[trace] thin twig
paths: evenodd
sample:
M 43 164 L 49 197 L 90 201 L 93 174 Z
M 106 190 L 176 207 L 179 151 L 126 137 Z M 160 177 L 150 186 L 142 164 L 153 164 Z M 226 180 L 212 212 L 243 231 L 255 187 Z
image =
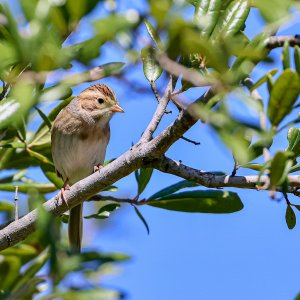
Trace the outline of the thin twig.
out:
M 18 186 L 16 186 L 15 189 L 14 203 L 15 207 L 15 220 L 16 222 L 19 218 L 18 207 Z
M 262 98 L 257 89 L 252 90 L 252 88 L 254 84 L 253 80 L 249 77 L 248 77 L 244 79 L 243 84 L 247 87 L 250 92 L 250 95 L 260 104 L 262 104 Z M 260 125 L 261 129 L 266 130 L 267 126 L 267 119 L 266 115 L 263 110 L 262 108 L 260 112 L 259 111 L 259 115 Z M 266 147 L 264 147 L 263 150 L 263 154 L 265 162 L 267 162 L 271 158 L 269 149 Z
M 159 54 L 157 58 L 158 62 L 159 63 L 161 67 L 169 73 L 178 77 L 182 76 L 183 79 L 187 81 L 192 83 L 195 86 L 201 87 L 215 85 L 213 86 L 218 86 L 221 84 L 215 79 L 209 78 L 202 75 L 198 72 L 196 70 L 190 69 L 170 59 L 167 55 L 163 54 Z
M 150 84 L 153 94 L 154 94 L 157 101 L 159 103 L 161 99 L 156 88 L 155 82 L 153 81 L 151 81 Z M 172 112 L 173 111 L 167 110 L 165 108 L 165 114 L 171 114 Z
M 159 99 L 159 102 L 156 110 L 149 124 L 143 134 L 140 140 L 140 143 L 150 141 L 153 135 L 153 134 L 157 128 L 166 110 L 166 108 L 170 99 L 170 96 L 174 88 L 173 84 L 171 83 L 173 82 L 172 77 L 171 77 L 168 84 L 164 94 L 162 98 Z
M 155 82 L 153 81 L 151 81 L 150 84 L 152 90 L 154 95 L 155 95 L 155 99 L 156 98 L 158 103 L 159 103 L 161 98 L 160 97 L 156 88 Z
M 196 142 L 196 141 L 190 139 L 183 136 L 180 138 L 186 141 L 195 145 L 200 145 L 201 143 L 200 142 Z
M 237 176 L 236 175 L 238 168 L 239 170 L 239 165 L 235 158 L 234 159 L 234 167 L 232 173 L 231 172 L 231 177 Z

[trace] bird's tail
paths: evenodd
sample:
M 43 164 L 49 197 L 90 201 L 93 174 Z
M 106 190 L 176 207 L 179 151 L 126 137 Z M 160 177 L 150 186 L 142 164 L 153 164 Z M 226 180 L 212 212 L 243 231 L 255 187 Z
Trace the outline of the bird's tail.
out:
M 76 206 L 70 210 L 69 219 L 68 234 L 69 232 L 69 240 L 70 246 L 72 251 L 79 253 L 81 249 L 82 231 L 83 224 L 82 215 L 83 204 L 81 204 Z

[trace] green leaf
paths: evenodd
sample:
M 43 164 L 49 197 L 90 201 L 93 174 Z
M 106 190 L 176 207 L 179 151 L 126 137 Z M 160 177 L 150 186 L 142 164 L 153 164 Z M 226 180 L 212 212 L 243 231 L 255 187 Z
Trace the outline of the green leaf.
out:
M 22 119 L 26 116 L 30 109 L 32 105 L 36 101 L 33 95 L 33 85 L 27 82 L 18 82 L 12 90 L 10 97 L 5 99 L 0 102 L 0 129 L 5 128 L 12 124 L 19 125 L 22 121 Z
M 274 22 L 278 24 L 279 21 L 283 22 L 289 13 L 289 8 L 291 5 L 292 1 L 290 0 L 284 0 L 286 1 L 278 0 L 252 0 L 252 6 L 257 7 L 265 20 L 269 23 L 270 23 Z
M 291 173 L 295 172 L 300 171 L 300 164 L 296 164 L 296 165 L 291 167 L 289 173 Z
M 145 189 L 151 178 L 153 171 L 153 169 L 151 168 L 148 168 L 144 169 L 136 170 L 135 173 L 136 180 L 138 184 L 138 195 L 140 195 Z
M 294 156 L 295 158 L 299 156 L 300 154 L 300 129 L 292 127 L 288 131 L 288 139 L 289 145 L 287 149 L 288 150 L 294 153 Z
M 36 277 L 31 278 L 24 282 L 22 286 L 20 286 L 17 290 L 13 290 L 13 291 L 11 294 L 9 299 L 33 299 L 35 294 L 39 293 L 40 291 L 38 287 L 40 284 L 45 282 L 45 280 L 43 277 L 39 277 L 35 276 Z
M 295 67 L 298 74 L 300 77 L 300 53 L 299 46 L 295 45 L 294 48 L 294 57 Z
M 162 51 L 163 50 L 163 46 L 160 39 L 151 23 L 147 20 L 144 20 L 145 25 L 149 35 L 152 39 L 156 45 L 158 49 Z
M 51 299 L 56 299 L 73 300 L 77 299 L 84 300 L 89 300 L 93 299 L 102 300 L 114 300 L 121 299 L 124 297 L 118 292 L 113 290 L 109 290 L 100 288 L 94 288 L 96 289 L 80 290 L 75 290 L 69 289 L 66 291 L 56 292 L 51 295 Z
M 172 194 L 161 198 L 158 200 L 151 200 L 146 202 L 148 205 L 169 210 L 185 212 L 208 213 L 231 213 L 239 211 L 243 208 L 243 204 L 237 194 L 233 192 L 214 190 L 197 190 L 199 191 L 184 192 L 176 194 Z
M 30 156 L 35 158 L 40 161 L 40 162 L 44 164 L 48 164 L 53 166 L 53 164 L 47 157 L 42 154 L 32 150 L 28 148 L 26 148 L 26 150 Z
M 224 39 L 230 36 L 232 36 L 240 32 L 244 28 L 246 19 L 247 19 L 250 10 L 248 0 L 236 0 L 231 2 L 222 15 L 219 19 L 212 33 L 212 38 L 214 39 L 218 37 Z
M 19 257 L 15 256 L 6 256 L 0 260 L 0 274 L 6 274 L 6 276 L 1 276 L 0 287 L 1 291 L 6 291 L 6 292 L 10 291 L 15 284 L 20 272 L 21 266 L 21 261 Z
M 99 209 L 97 214 L 93 214 L 88 216 L 83 217 L 87 219 L 93 218 L 100 219 L 104 219 L 109 217 L 111 212 L 119 208 L 120 206 L 120 204 L 116 203 L 112 203 L 105 205 Z
M 51 130 L 52 125 L 51 124 L 50 120 L 48 118 L 39 108 L 35 106 L 36 111 L 38 112 L 40 116 L 43 120 L 50 130 Z
M 16 285 L 13 290 L 13 292 L 17 291 L 18 289 L 22 289 L 22 286 L 26 286 L 27 281 L 34 277 L 39 270 L 44 266 L 47 261 L 49 257 L 49 255 L 48 250 L 45 250 L 37 256 L 30 264 L 26 270 L 27 271 L 23 272 L 18 281 Z
M 17 244 L 17 245 L 6 249 L 1 251 L 1 255 L 8 256 L 14 256 L 19 257 L 23 266 L 25 264 L 34 258 L 38 255 L 38 250 L 33 246 L 23 243 L 21 244 Z
M 289 42 L 287 41 L 285 41 L 284 44 L 281 55 L 282 65 L 283 63 L 283 69 L 289 69 L 290 67 L 290 59 Z
M 124 65 L 124 63 L 122 62 L 113 62 L 105 64 L 104 64 L 100 66 L 89 71 L 82 72 L 68 77 L 60 83 L 67 86 L 71 86 L 80 84 L 86 82 L 96 81 L 114 74 L 117 74 Z
M 195 1 L 195 10 L 194 19 L 197 25 L 201 28 L 200 33 L 201 36 L 207 38 L 210 36 L 214 28 L 217 23 L 222 3 L 222 0 L 203 0 L 201 1 L 197 0 L 199 1 Z
M 268 106 L 268 116 L 273 126 L 277 126 L 285 117 L 288 114 L 292 111 L 293 106 L 297 99 L 300 91 L 300 82 L 299 75 L 290 69 L 285 69 L 278 79 L 276 81 L 271 91 Z
M 277 186 L 279 186 L 285 181 L 291 167 L 293 163 L 286 152 L 278 151 L 272 160 L 270 170 L 270 186 L 272 190 L 275 190 Z
M 257 171 L 261 171 L 261 170 L 264 165 L 262 164 L 253 163 L 249 163 L 249 164 L 240 165 L 239 167 L 246 168 Z
M 136 26 L 136 25 L 139 20 L 139 16 L 134 14 L 113 14 L 106 17 L 96 21 L 94 24 L 94 28 L 100 40 L 104 41 L 103 42 L 115 39 L 118 33 L 125 32 Z
M 151 47 L 144 47 L 141 52 L 141 55 L 143 63 L 143 69 L 146 79 L 150 82 L 154 82 L 159 78 L 162 73 L 162 69 L 157 63 L 155 57 L 155 48 Z
M 23 149 L 27 146 L 22 142 L 14 142 L 4 143 L 6 142 L 2 143 L 0 141 L 0 148 L 6 148 Z
M 147 231 L 148 235 L 150 234 L 150 230 L 148 225 L 145 219 L 141 213 L 136 206 L 133 205 L 135 211 L 137 215 L 144 225 Z
M 148 198 L 149 200 L 153 199 L 157 199 L 174 193 L 178 191 L 179 190 L 186 188 L 199 186 L 200 185 L 196 183 L 188 180 L 182 180 L 182 181 L 167 187 L 157 192 Z
M 260 86 L 267 81 L 268 77 L 268 75 L 272 76 L 276 74 L 278 71 L 278 69 L 274 69 L 270 70 L 267 74 L 262 77 L 251 87 L 251 91 L 255 90 L 256 89 Z
M 12 203 L 3 201 L 0 201 L 0 212 L 6 212 L 10 213 L 14 212 L 14 205 Z
M 55 170 L 54 166 L 47 164 L 41 164 L 41 169 L 45 175 L 49 180 L 51 182 L 57 187 L 55 188 L 61 188 L 63 185 L 63 180 L 60 178 L 58 176 Z
M 18 191 L 21 193 L 26 193 L 31 189 L 33 188 L 38 190 L 39 192 L 44 193 L 48 193 L 56 191 L 58 189 L 51 183 L 4 183 L 0 184 L 0 190 L 5 191 L 14 192 L 17 185 L 18 187 Z
M 293 210 L 289 204 L 286 209 L 286 212 L 285 217 L 286 223 L 289 229 L 293 229 L 295 227 L 296 223 L 296 216 Z
M 267 84 L 268 92 L 271 94 L 273 88 L 275 83 L 273 76 L 269 73 L 265 75 L 267 75 Z

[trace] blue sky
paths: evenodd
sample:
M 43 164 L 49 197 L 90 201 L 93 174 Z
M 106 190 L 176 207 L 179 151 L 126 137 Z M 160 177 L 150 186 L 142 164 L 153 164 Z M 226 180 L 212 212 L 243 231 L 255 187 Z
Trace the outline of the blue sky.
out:
M 149 237 L 145 229 L 129 204 L 113 213 L 107 222 L 85 221 L 85 245 L 96 245 L 98 249 L 109 252 L 119 251 L 132 255 L 132 260 L 119 266 L 122 273 L 106 277 L 102 282 L 105 286 L 121 288 L 129 294 L 127 299 L 136 300 L 171 299 L 175 300 L 222 299 L 238 300 L 267 299 L 277 300 L 294 298 L 300 290 L 299 279 L 300 262 L 297 258 L 300 251 L 300 237 L 299 226 L 290 232 L 285 223 L 285 202 L 271 200 L 266 192 L 230 189 L 238 192 L 245 206 L 243 210 L 237 213 L 225 215 L 193 214 L 166 211 L 151 207 L 143 206 L 141 210 L 150 227 Z M 126 113 L 115 116 L 111 123 L 111 140 L 107 152 L 107 159 L 119 156 L 129 148 L 132 142 L 136 142 L 150 120 L 156 105 L 154 96 L 135 93 L 127 90 L 114 77 L 100 81 L 108 84 L 115 90 L 120 102 Z M 199 122 L 185 135 L 190 138 L 202 142 L 199 147 L 180 140 L 168 151 L 167 156 L 177 160 L 182 160 L 184 164 L 204 170 L 219 170 L 230 172 L 233 166 L 232 157 L 230 153 L 207 125 Z M 158 190 L 180 180 L 173 176 L 154 171 L 154 175 L 144 194 L 146 198 Z M 115 184 L 120 188 L 116 195 L 122 197 L 135 197 L 137 188 L 133 174 Z M 95 65 L 113 61 L 126 61 L 122 53 L 108 48 L 99 59 L 95 60 Z M 263 23 L 255 10 L 248 19 L 246 32 L 252 38 Z M 281 34 L 292 34 L 299 33 L 299 22 L 282 30 Z M 176 116 L 174 107 L 172 115 L 165 115 L 159 130 L 170 124 Z M 286 147 L 286 132 L 280 135 L 274 146 L 282 149 Z M 130 77 L 146 83 L 141 66 Z M 90 22 L 85 19 L 80 32 L 81 38 L 89 35 L 89 28 L 84 22 Z M 269 66 L 265 65 L 254 70 L 255 79 L 259 78 Z M 196 99 L 199 95 L 199 89 L 194 89 L 188 95 L 189 99 Z M 132 2 L 120 1 L 123 9 L 129 9 Z M 82 85 L 73 89 L 76 94 L 88 85 Z M 144 8 L 144 1 L 137 1 L 135 7 Z M 272 57 L 279 61 L 279 51 L 274 51 Z M 92 18 L 102 11 L 99 6 L 99 10 L 92 14 Z M 267 98 L 263 87 L 260 92 Z M 93 205 L 89 204 L 86 210 L 91 210 Z M 34 176 L 41 176 L 37 170 Z M 96 225 L 100 230 L 94 231 Z M 298 200 L 291 198 L 294 203 Z

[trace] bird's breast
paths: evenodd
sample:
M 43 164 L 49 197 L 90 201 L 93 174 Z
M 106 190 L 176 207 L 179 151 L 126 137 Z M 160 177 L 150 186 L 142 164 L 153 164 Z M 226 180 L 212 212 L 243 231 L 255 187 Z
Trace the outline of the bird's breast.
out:
M 72 134 L 68 134 L 63 130 L 54 129 L 52 136 L 52 151 L 54 163 L 57 170 L 62 176 L 64 181 L 67 180 L 71 184 L 72 184 L 92 174 L 95 165 L 103 164 L 107 146 L 109 139 L 109 127 L 101 128 L 97 127 L 89 128 L 85 128 L 82 125 L 82 129 Z

